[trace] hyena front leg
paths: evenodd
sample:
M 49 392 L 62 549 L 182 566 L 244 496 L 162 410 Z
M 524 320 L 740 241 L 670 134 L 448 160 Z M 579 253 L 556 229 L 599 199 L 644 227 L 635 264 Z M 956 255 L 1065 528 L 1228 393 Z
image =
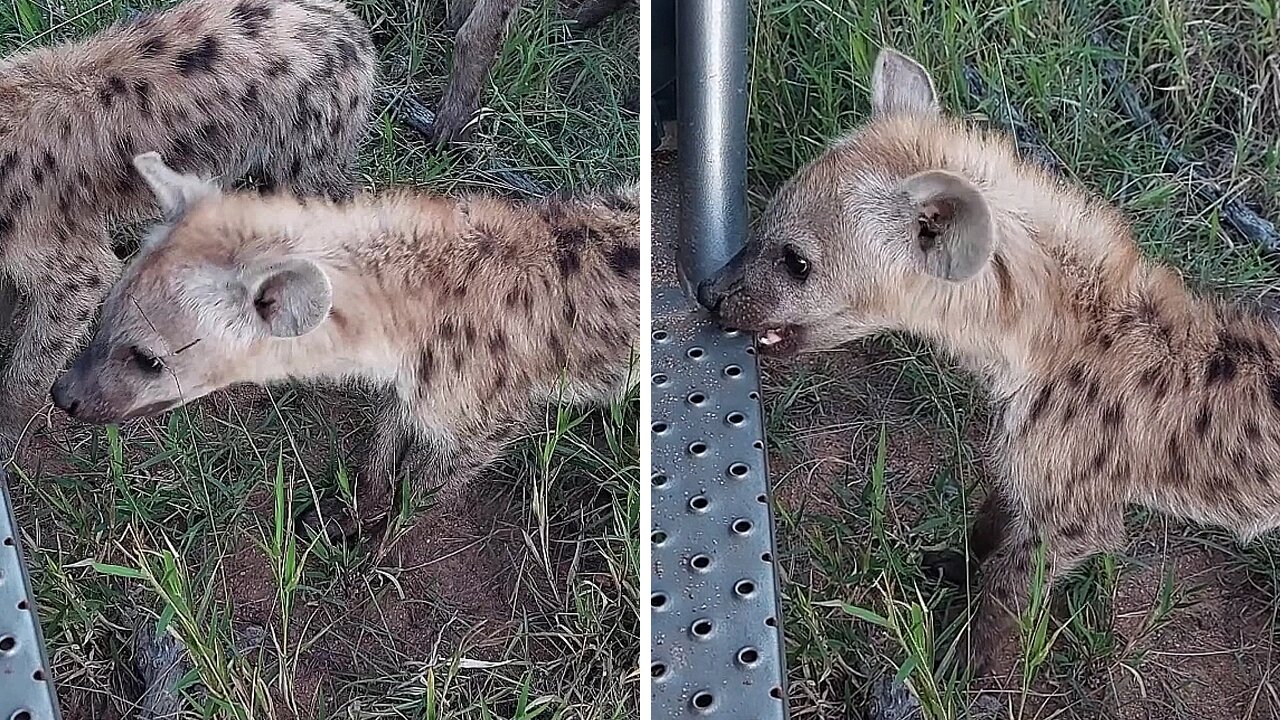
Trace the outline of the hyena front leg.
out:
M 121 263 L 107 245 L 105 231 L 100 229 L 65 240 L 55 261 L 44 257 L 7 258 L 9 279 L 16 294 L 13 310 L 13 346 L 7 362 L 0 374 L 0 462 L 6 462 L 17 449 L 24 429 L 44 404 L 55 378 L 87 336 L 91 321 L 107 288 L 119 275 Z M 80 245 L 70 243 L 71 239 L 82 240 Z
M 967 586 L 970 578 L 976 574 L 980 566 L 1000 546 L 1006 527 L 1012 522 L 1013 514 L 1011 505 L 998 489 L 992 488 L 988 492 L 976 514 L 970 528 L 967 552 L 948 550 L 924 553 L 921 563 L 927 573 L 936 577 L 945 583 L 959 587 Z
M 1057 581 L 1093 555 L 1122 548 L 1125 536 L 1122 507 L 1103 507 L 1063 513 L 1059 510 L 1054 516 L 1034 519 L 1017 516 L 1005 527 L 1003 539 L 982 567 L 982 585 L 977 612 L 970 627 L 969 666 L 976 676 L 1004 673 L 1011 670 L 1018 646 L 1018 621 L 1028 611 L 1037 564 L 1039 544 L 1043 543 L 1043 587 L 1038 591 L 1047 599 Z
M 450 79 L 430 131 L 430 139 L 438 144 L 463 140 L 469 133 L 469 123 L 479 107 L 481 94 L 506 37 L 511 18 L 519 4 L 519 0 L 474 0 L 471 10 L 456 36 Z
M 622 8 L 629 0 L 585 0 L 577 9 L 574 18 L 576 29 L 581 30 L 589 29 L 599 24 Z
M 448 3 L 446 24 L 449 31 L 456 34 L 465 23 L 475 6 L 477 0 L 450 0 Z

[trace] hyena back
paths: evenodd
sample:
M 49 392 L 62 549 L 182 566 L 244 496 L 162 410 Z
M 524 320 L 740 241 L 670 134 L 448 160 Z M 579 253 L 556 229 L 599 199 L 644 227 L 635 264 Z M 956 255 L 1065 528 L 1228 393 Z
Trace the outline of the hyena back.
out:
M 437 501 L 447 502 L 521 431 L 539 408 L 555 402 L 598 402 L 621 395 L 636 383 L 631 363 L 639 328 L 639 210 L 635 191 L 523 203 L 482 197 L 451 199 L 402 192 L 360 197 L 349 203 L 300 203 L 292 198 L 220 193 L 216 187 L 170 170 L 152 153 L 137 161 L 168 211 L 169 223 L 157 229 L 105 301 L 101 326 L 86 350 L 54 387 L 54 402 L 74 416 L 92 422 L 113 422 L 161 412 L 236 382 L 271 383 L 291 378 L 369 383 L 389 389 L 371 453 L 356 485 L 359 520 L 377 525 L 390 513 L 401 478 L 437 491 Z
M 339 196 L 349 192 L 355 153 L 366 131 L 376 64 L 368 31 L 339 1 L 193 0 L 116 25 L 84 41 L 17 54 L 0 61 L 0 273 L 13 301 L 9 356 L 0 375 L 0 455 L 14 451 L 21 430 L 42 403 L 53 380 L 84 337 L 103 294 L 120 272 L 107 222 L 144 216 L 155 204 L 144 182 L 134 173 L 130 160 L 140 152 L 160 148 L 179 169 L 232 181 L 252 172 L 268 185 Z
M 931 78 L 915 61 L 887 50 L 877 60 L 871 121 L 796 174 L 775 196 L 750 244 L 732 263 L 700 288 L 700 299 L 730 325 L 757 333 L 763 353 L 783 354 L 827 348 L 884 331 L 908 332 L 933 341 L 983 379 L 998 407 L 992 487 L 974 523 L 970 549 L 983 562 L 981 599 L 973 624 L 975 669 L 1000 670 L 1016 638 L 1011 614 L 1026 610 L 1038 546 L 1045 548 L 1050 583 L 1094 554 L 1123 547 L 1125 507 L 1133 503 L 1195 521 L 1227 527 L 1246 539 L 1280 526 L 1280 338 L 1275 321 L 1248 308 L 1193 294 L 1170 268 L 1144 259 L 1119 211 L 1021 160 L 1009 140 L 941 116 Z

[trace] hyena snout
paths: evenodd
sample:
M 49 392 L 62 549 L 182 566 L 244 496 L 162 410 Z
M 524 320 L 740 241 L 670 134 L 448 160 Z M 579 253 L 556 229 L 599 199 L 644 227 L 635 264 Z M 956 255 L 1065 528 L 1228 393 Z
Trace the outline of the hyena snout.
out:
M 80 399 L 72 392 L 71 384 L 65 374 L 53 384 L 51 391 L 51 398 L 55 407 L 64 412 L 69 416 L 74 418 L 80 406 Z
M 699 284 L 696 291 L 697 299 L 700 304 L 717 316 L 724 310 L 726 299 L 741 294 L 744 288 L 744 272 L 748 264 L 756 255 L 750 245 L 738 252 L 728 263 Z

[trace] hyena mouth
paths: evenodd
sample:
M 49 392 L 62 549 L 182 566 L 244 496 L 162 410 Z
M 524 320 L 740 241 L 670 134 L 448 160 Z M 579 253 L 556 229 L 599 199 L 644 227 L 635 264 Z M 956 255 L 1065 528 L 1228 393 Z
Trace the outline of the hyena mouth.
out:
M 798 351 L 801 333 L 799 326 L 785 325 L 780 327 L 767 329 L 756 333 L 755 339 L 758 349 L 763 353 L 771 355 L 782 355 L 791 354 Z

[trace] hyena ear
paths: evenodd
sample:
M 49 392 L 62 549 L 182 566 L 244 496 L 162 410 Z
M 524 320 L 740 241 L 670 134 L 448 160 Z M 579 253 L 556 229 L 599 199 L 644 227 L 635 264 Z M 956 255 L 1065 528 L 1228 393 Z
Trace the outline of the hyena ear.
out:
M 219 189 L 214 183 L 197 177 L 180 173 L 167 166 L 158 152 L 148 152 L 134 157 L 133 164 L 139 174 L 151 188 L 166 219 L 172 220 L 182 215 L 190 205 L 202 198 L 218 193 Z
M 946 171 L 926 171 L 913 176 L 906 181 L 903 187 L 913 214 L 911 241 L 927 272 L 940 278 L 951 281 L 963 281 L 977 274 L 987 263 L 992 253 L 993 229 L 989 207 L 978 188 L 966 179 Z
M 901 113 L 937 116 L 940 112 L 936 90 L 929 74 L 918 62 L 890 48 L 883 48 L 877 57 L 872 79 L 872 105 L 875 116 Z
M 325 273 L 315 262 L 301 258 L 291 258 L 262 268 L 253 273 L 246 283 L 249 289 L 254 311 L 271 336 L 281 338 L 297 337 L 313 331 L 327 316 L 332 306 L 332 285 Z

